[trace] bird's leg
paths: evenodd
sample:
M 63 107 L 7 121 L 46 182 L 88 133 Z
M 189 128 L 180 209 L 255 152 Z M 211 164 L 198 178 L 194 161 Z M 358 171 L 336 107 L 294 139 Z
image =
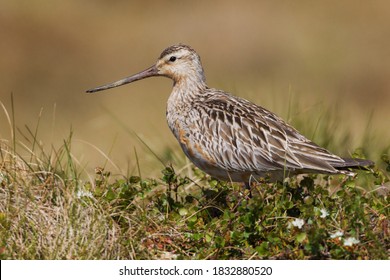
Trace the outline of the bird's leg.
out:
M 245 189 L 249 190 L 249 198 L 252 198 L 251 183 L 249 182 L 245 182 Z

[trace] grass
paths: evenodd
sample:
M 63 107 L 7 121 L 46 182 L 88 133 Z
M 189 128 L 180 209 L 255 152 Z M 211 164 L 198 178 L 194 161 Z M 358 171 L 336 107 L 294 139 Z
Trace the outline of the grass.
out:
M 310 175 L 294 177 L 283 183 L 269 184 L 260 182 L 253 187 L 251 194 L 240 185 L 221 182 L 214 180 L 197 169 L 192 168 L 191 176 L 185 175 L 183 170 L 178 172 L 171 166 L 166 166 L 156 178 L 141 177 L 140 165 L 136 174 L 113 176 L 110 170 L 98 167 L 88 180 L 85 170 L 72 153 L 72 132 L 60 147 L 47 151 L 37 139 L 38 123 L 35 129 L 26 128 L 27 133 L 20 131 L 17 137 L 13 113 L 10 117 L 3 106 L 12 131 L 12 140 L 0 139 L 0 259 L 388 259 L 390 254 L 389 225 L 389 197 L 390 161 L 386 152 L 373 170 L 359 171 L 356 177 Z M 325 128 L 316 127 L 318 135 L 331 131 L 325 124 Z

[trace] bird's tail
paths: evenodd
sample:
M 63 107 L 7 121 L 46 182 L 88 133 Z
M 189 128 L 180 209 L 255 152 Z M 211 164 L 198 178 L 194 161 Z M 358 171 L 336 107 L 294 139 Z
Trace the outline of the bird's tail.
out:
M 376 164 L 373 161 L 365 159 L 351 158 L 343 158 L 344 162 L 345 163 L 337 163 L 339 164 L 332 166 L 339 170 L 349 169 L 350 168 L 357 169 L 361 168 L 363 169 L 371 167 L 372 167 Z

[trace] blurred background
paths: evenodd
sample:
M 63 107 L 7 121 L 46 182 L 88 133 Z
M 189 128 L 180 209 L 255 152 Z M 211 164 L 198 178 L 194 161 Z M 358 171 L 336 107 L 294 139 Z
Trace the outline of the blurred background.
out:
M 0 0 L 0 100 L 10 115 L 13 110 L 17 129 L 26 134 L 28 126 L 33 132 L 38 125 L 38 138 L 47 149 L 60 146 L 73 130 L 72 151 L 80 163 L 90 172 L 97 166 L 105 166 L 106 160 L 102 153 L 106 154 L 114 164 L 108 164 L 107 168 L 119 174 L 134 173 L 137 167 L 137 155 L 141 171 L 147 176 L 160 171 L 162 166 L 157 157 L 165 163 L 171 161 L 178 169 L 185 164 L 185 158 L 166 124 L 165 113 L 166 102 L 173 83 L 166 78 L 154 78 L 95 94 L 85 94 L 85 90 L 120 79 L 151 66 L 166 47 L 179 42 L 191 45 L 201 56 L 209 86 L 219 88 L 248 99 L 273 111 L 294 125 L 317 143 L 323 144 L 322 135 L 313 132 L 319 123 L 333 122 L 335 130 L 326 136 L 332 140 L 326 145 L 334 152 L 347 156 L 369 139 L 373 157 L 390 143 L 389 117 L 390 86 L 390 1 L 126 1 L 80 1 L 76 0 L 58 1 L 30 1 Z M 11 141 L 11 132 L 6 113 L 0 108 L 0 139 Z M 18 133 L 18 140 L 28 142 Z M 13 109 L 10 102 L 13 94 Z

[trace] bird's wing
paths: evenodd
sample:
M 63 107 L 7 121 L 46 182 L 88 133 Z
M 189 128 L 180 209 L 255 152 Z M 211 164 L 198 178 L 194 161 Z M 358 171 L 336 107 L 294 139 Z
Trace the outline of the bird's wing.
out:
M 195 110 L 200 111 L 198 121 L 202 123 L 196 126 L 204 128 L 197 134 L 198 143 L 215 161 L 220 167 L 228 171 L 254 171 L 298 170 L 325 172 L 333 173 L 338 171 L 331 165 L 343 163 L 342 159 L 313 143 L 273 113 L 244 99 L 229 95 L 219 90 L 209 89 L 210 93 L 207 98 L 195 104 Z

